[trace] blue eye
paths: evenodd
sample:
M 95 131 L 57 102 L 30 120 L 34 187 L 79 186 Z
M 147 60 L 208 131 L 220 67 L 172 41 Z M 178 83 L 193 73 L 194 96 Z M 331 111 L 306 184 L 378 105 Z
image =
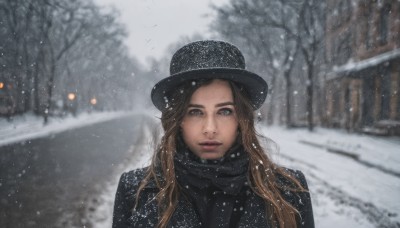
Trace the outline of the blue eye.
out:
M 197 109 L 192 109 L 188 111 L 188 115 L 193 116 L 199 116 L 203 114 L 203 112 L 201 110 Z
M 219 109 L 218 113 L 225 116 L 228 116 L 233 114 L 233 110 L 229 108 L 224 108 L 220 110 Z

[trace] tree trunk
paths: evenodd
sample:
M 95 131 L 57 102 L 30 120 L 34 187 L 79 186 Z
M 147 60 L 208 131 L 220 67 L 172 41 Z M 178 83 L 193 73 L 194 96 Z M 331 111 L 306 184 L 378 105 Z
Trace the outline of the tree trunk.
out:
M 54 83 L 56 67 L 55 64 L 57 63 L 54 61 L 53 52 L 51 49 L 51 56 L 52 61 L 51 62 L 50 72 L 50 76 L 47 86 L 48 84 L 48 90 L 47 88 L 48 94 L 48 96 L 45 109 L 44 112 L 44 124 L 47 124 L 50 111 L 52 104 L 52 98 Z
M 308 129 L 309 131 L 313 131 L 314 127 L 313 118 L 313 66 L 312 64 L 308 64 L 307 69 L 308 67 L 307 74 L 307 79 L 308 77 L 307 84 L 307 90 L 306 88 L 307 94 L 307 113 Z
M 38 61 L 35 63 L 35 67 L 33 75 L 34 81 L 33 79 L 34 97 L 34 101 L 33 110 L 36 115 L 39 115 L 40 113 L 40 108 L 39 91 L 39 77 L 38 79 L 39 71 L 39 64 L 42 62 Z M 39 60 L 39 58 L 36 59 Z M 40 53 L 39 55 L 41 55 Z
M 291 115 L 291 108 L 290 104 L 291 98 L 292 85 L 290 77 L 290 72 L 285 70 L 284 75 L 286 82 L 286 124 L 287 128 L 290 128 L 292 126 Z
M 23 50 L 25 59 L 25 63 L 24 67 L 25 67 L 24 71 L 25 75 L 25 80 L 24 80 L 26 84 L 25 86 L 26 90 L 24 94 L 24 100 L 25 108 L 24 106 L 25 111 L 29 111 L 32 109 L 31 104 L 32 84 L 32 71 L 29 63 L 30 63 L 28 47 L 26 46 L 28 46 L 26 37 L 24 37 L 23 40 Z
M 272 76 L 271 85 L 269 89 L 269 94 L 271 98 L 270 106 L 268 110 L 267 119 L 267 125 L 272 125 L 274 122 L 275 103 L 275 94 L 274 90 L 276 82 L 276 78 Z

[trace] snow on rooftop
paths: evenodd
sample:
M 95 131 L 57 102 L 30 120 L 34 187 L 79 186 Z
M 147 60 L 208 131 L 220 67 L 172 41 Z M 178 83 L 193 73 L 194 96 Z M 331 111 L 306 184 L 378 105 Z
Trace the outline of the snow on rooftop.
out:
M 354 72 L 362 70 L 367 68 L 376 66 L 387 61 L 400 57 L 400 49 L 397 49 L 390 51 L 361 61 L 355 62 L 351 61 L 344 65 L 338 66 L 334 66 L 333 68 L 333 72 L 338 73 Z

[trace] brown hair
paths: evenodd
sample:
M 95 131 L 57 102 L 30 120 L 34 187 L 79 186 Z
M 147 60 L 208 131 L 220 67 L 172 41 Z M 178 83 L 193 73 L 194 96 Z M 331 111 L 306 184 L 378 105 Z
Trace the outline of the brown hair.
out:
M 284 200 L 280 191 L 284 190 L 299 191 L 306 191 L 301 185 L 298 180 L 289 174 L 283 169 L 275 165 L 264 151 L 260 144 L 254 124 L 254 113 L 249 99 L 245 90 L 238 85 L 229 81 L 232 90 L 239 127 L 241 140 L 245 150 L 249 155 L 249 163 L 248 176 L 252 190 L 265 201 L 266 209 L 269 215 L 267 218 L 272 225 L 280 227 L 296 227 L 296 222 L 295 215 L 299 213 L 294 206 Z M 139 195 L 150 179 L 154 180 L 160 190 L 156 196 L 160 216 L 158 227 L 165 228 L 176 208 L 180 191 L 175 175 L 174 164 L 174 156 L 176 148 L 176 141 L 179 134 L 180 126 L 182 120 L 186 112 L 191 96 L 197 88 L 203 85 L 209 84 L 213 81 L 209 79 L 196 81 L 195 83 L 187 82 L 169 96 L 171 99 L 168 103 L 167 107 L 162 113 L 161 121 L 164 131 L 164 135 L 156 149 L 144 180 L 140 184 L 136 198 L 136 207 L 139 199 Z M 277 183 L 277 175 L 280 175 L 293 184 L 285 189 Z M 162 179 L 158 174 L 161 174 Z

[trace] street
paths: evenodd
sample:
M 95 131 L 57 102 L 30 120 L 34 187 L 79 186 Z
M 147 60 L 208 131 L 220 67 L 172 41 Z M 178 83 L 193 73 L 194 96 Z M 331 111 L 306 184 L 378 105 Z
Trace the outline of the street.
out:
M 82 214 L 86 206 L 82 203 L 89 194 L 95 194 L 96 189 L 116 171 L 118 166 L 131 154 L 130 148 L 137 142 L 143 140 L 140 132 L 142 125 L 147 123 L 149 117 L 141 116 L 131 116 L 68 131 L 48 137 L 0 147 L 0 227 L 72 227 L 81 226 Z

